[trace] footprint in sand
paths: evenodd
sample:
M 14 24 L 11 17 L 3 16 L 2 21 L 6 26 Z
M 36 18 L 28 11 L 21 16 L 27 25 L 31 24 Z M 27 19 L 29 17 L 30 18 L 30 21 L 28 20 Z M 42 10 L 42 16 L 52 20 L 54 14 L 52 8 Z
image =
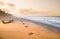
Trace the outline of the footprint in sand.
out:
M 31 35 L 33 35 L 33 33 L 29 33 L 29 37 Z
M 3 20 L 2 21 L 3 24 L 7 24 L 13 22 L 15 20 L 11 20 L 6 22 Z
M 27 25 L 24 27 L 29 27 Z

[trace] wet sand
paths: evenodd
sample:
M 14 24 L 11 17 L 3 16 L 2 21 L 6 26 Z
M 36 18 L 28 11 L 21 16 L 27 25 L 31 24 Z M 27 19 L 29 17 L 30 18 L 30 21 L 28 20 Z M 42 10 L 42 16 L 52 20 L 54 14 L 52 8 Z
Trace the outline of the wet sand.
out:
M 11 23 L 7 24 L 3 24 L 1 20 L 0 23 L 0 39 L 60 39 L 60 33 L 56 33 L 47 29 L 43 27 L 41 26 L 43 25 L 38 25 L 34 23 L 27 21 L 15 21 Z

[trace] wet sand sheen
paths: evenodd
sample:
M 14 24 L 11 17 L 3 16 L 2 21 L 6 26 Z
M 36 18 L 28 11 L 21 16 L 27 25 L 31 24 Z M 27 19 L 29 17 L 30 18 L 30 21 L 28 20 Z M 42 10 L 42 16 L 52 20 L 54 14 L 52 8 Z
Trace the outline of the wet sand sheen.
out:
M 16 21 L 12 23 L 9 23 L 9 24 L 3 24 L 2 22 L 0 22 L 0 37 L 1 39 L 60 39 L 60 34 L 57 34 L 57 33 L 50 31 L 47 29 L 42 27 L 41 25 L 38 25 L 27 21 L 23 21 L 23 23 L 21 21 L 18 21 L 16 22 Z M 26 26 L 28 26 L 27 28 Z M 25 23 L 23 24 L 23 23 Z

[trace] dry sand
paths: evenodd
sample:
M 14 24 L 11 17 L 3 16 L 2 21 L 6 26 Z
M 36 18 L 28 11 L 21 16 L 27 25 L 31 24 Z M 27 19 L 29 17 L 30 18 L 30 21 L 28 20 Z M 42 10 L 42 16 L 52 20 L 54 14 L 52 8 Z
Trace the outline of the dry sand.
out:
M 1 20 L 0 23 L 0 39 L 60 39 L 60 34 L 54 32 L 42 27 L 42 25 L 38 25 L 31 22 L 25 21 L 15 21 L 11 23 L 7 24 L 3 24 Z

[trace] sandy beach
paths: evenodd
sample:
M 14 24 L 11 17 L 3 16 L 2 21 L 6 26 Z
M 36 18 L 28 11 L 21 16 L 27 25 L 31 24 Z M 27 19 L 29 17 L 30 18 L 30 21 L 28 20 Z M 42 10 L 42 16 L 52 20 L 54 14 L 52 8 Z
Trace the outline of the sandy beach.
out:
M 50 26 L 49 26 L 42 24 L 40 24 L 34 23 L 38 21 L 35 20 L 41 21 L 42 22 L 41 20 L 37 18 L 33 18 L 33 19 L 29 17 L 28 17 L 29 19 L 30 20 L 36 21 L 35 22 L 29 21 L 27 21 L 28 19 L 25 18 L 28 18 L 24 16 L 58 16 L 60 17 L 60 6 L 59 8 L 60 4 L 60 1 L 58 0 L 45 0 L 47 1 L 43 0 L 0 0 L 0 39 L 60 39 L 60 28 L 59 29 L 57 27 L 57 30 L 55 26 Z M 53 22 L 51 20 L 47 19 L 49 20 L 46 20 L 51 23 L 50 25 L 52 24 L 53 25 L 53 23 L 54 23 L 54 25 L 58 26 L 59 24 L 59 28 L 60 26 L 60 21 L 59 23 L 57 22 L 55 23 L 55 21 Z M 26 20 L 22 20 L 21 18 L 24 18 Z M 46 22 L 45 20 L 43 21 L 45 23 Z M 13 18 L 15 17 L 19 17 L 17 18 Z M 21 19 L 17 19 L 19 18 L 20 18 Z M 57 18 L 56 20 L 58 21 Z M 54 20 L 56 19 L 52 19 Z
M 43 27 L 41 26 L 43 25 L 38 25 L 34 23 L 26 21 L 15 21 L 11 23 L 7 24 L 3 24 L 1 20 L 0 23 L 0 39 L 60 39 L 60 33 L 56 33 L 47 29 Z

